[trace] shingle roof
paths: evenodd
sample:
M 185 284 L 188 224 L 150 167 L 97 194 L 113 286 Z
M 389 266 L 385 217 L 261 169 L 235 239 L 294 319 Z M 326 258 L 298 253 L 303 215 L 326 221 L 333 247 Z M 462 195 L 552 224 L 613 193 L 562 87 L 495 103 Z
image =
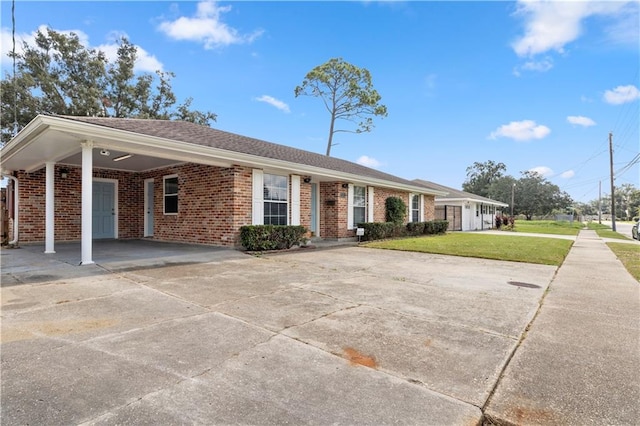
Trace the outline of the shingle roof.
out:
M 435 196 L 436 200 L 443 199 L 469 199 L 487 203 L 495 204 L 500 205 L 508 205 L 499 201 L 467 192 L 449 187 L 429 181 L 418 179 L 413 180 L 413 182 L 425 187 L 436 190 L 448 192 L 448 194 L 443 196 Z
M 177 121 L 148 119 L 66 116 L 58 116 L 62 118 L 149 136 L 159 137 L 171 140 L 215 148 L 239 153 L 248 154 L 346 173 L 417 187 L 416 182 L 405 179 L 341 159 L 240 135 L 184 121 Z

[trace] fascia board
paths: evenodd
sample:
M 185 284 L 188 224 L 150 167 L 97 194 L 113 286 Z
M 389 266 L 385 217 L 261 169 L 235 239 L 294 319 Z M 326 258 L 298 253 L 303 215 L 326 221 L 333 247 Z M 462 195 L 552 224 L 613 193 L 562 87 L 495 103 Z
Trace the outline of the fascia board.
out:
M 496 201 L 491 202 L 491 201 L 480 200 L 471 198 L 447 198 L 445 197 L 435 201 L 457 202 L 464 202 L 466 201 L 475 203 L 480 204 L 487 204 L 500 206 L 504 206 L 505 207 L 509 205 L 507 204 Z
M 43 116 L 38 116 L 30 122 L 12 139 L 0 149 L 0 164 L 5 161 L 10 159 L 26 147 L 49 127 L 42 120 Z

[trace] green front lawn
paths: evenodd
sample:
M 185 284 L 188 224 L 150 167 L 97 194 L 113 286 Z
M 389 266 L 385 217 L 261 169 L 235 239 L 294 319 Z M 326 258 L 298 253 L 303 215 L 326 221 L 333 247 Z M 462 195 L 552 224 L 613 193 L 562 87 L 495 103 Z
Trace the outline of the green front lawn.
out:
M 586 227 L 591 230 L 595 230 L 599 237 L 604 238 L 622 239 L 626 240 L 631 239 L 624 235 L 617 232 L 612 231 L 610 226 L 605 225 L 594 222 L 589 222 Z
M 492 235 L 479 233 L 451 233 L 446 235 L 430 236 L 371 242 L 364 244 L 365 247 L 439 254 L 521 262 L 559 266 L 565 258 L 573 244 L 572 240 L 538 237 Z
M 609 242 L 607 245 L 621 261 L 627 270 L 636 280 L 640 281 L 640 245 L 637 245 L 625 243 L 619 243 Z
M 562 221 L 538 220 L 534 221 L 516 220 L 513 231 L 517 232 L 564 235 L 577 235 L 584 226 L 582 222 L 576 221 L 572 223 Z

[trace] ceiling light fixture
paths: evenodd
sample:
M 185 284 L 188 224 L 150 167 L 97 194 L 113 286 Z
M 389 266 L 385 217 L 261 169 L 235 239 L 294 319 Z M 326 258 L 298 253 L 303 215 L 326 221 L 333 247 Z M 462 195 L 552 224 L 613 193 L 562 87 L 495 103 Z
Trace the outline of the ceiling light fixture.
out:
M 100 155 L 105 156 L 110 156 L 110 152 L 108 150 L 104 149 L 103 148 L 100 152 Z
M 126 154 L 115 158 L 112 160 L 115 162 L 127 159 L 133 156 L 131 155 L 133 154 Z

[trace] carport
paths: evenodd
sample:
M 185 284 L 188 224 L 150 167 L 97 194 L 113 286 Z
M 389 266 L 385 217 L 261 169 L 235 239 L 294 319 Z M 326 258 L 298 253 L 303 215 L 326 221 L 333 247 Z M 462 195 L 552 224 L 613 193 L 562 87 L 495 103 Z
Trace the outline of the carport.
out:
M 129 132 L 121 132 L 116 135 L 107 127 L 93 126 L 60 117 L 43 116 L 39 115 L 3 149 L 2 168 L 3 174 L 17 183 L 16 193 L 21 190 L 19 180 L 4 171 L 9 170 L 22 170 L 26 173 L 32 173 L 44 168 L 46 187 L 45 210 L 45 236 L 44 253 L 53 254 L 57 252 L 54 229 L 56 216 L 61 213 L 54 197 L 57 185 L 63 185 L 70 171 L 63 166 L 75 166 L 81 169 L 81 192 L 78 196 L 81 206 L 81 237 L 79 245 L 66 245 L 62 250 L 66 252 L 72 248 L 78 248 L 81 255 L 79 265 L 94 264 L 93 251 L 94 238 L 105 238 L 93 232 L 96 225 L 96 206 L 100 207 L 100 212 L 111 219 L 108 235 L 118 236 L 118 217 L 120 208 L 120 200 L 133 194 L 119 194 L 113 179 L 96 178 L 93 173 L 96 168 L 121 173 L 135 173 L 187 162 L 219 166 L 229 166 L 231 162 L 220 156 L 213 156 L 196 145 L 190 150 L 183 144 L 157 137 L 143 136 Z M 112 202 L 102 207 L 100 185 L 104 185 Z M 150 210 L 145 196 L 145 227 L 149 219 Z M 19 211 L 20 206 L 15 205 L 14 210 Z

